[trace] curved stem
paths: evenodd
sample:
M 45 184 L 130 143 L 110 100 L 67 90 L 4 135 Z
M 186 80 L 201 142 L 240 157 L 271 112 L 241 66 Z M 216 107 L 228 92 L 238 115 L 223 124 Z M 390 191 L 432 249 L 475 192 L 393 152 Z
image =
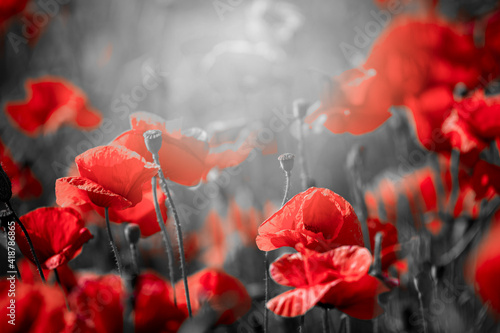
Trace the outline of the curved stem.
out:
M 283 207 L 288 200 L 290 189 L 290 185 L 291 181 L 290 180 L 291 172 L 289 171 L 285 171 L 286 182 L 285 183 L 285 192 L 281 207 L 282 206 Z
M 169 205 L 169 208 L 173 215 L 176 229 L 177 239 L 178 244 L 181 263 L 181 271 L 184 283 L 187 307 L 188 309 L 189 317 L 192 318 L 191 302 L 190 302 L 188 282 L 187 283 L 186 267 L 184 250 L 183 246 L 183 242 L 182 231 L 179 218 L 170 192 L 168 186 L 167 181 L 164 176 L 161 167 L 159 168 L 158 174 L 160 178 L 160 185 L 167 197 L 167 201 Z M 158 154 L 153 154 L 153 158 L 156 164 L 160 166 Z
M 301 315 L 299 318 L 299 331 L 300 333 L 304 333 L 305 331 L 305 315 Z
M 152 178 L 153 197 L 154 199 L 155 210 L 157 216 L 157 220 L 160 226 L 165 247 L 168 259 L 169 273 L 170 281 L 172 286 L 174 302 L 174 305 L 177 306 L 177 301 L 175 287 L 174 262 L 173 247 L 169 236 L 164 222 L 161 213 L 160 207 L 158 203 L 157 192 L 157 185 L 156 176 Z
M 53 271 L 57 282 L 61 289 L 63 293 L 64 298 L 67 309 L 67 310 L 71 312 L 71 311 L 67 297 L 66 291 L 61 282 L 59 275 L 57 271 L 57 269 L 56 267 Z
M 30 248 L 30 250 L 36 265 L 42 280 L 45 284 L 46 281 L 39 261 L 37 257 L 35 252 L 34 247 L 27 231 L 23 224 L 17 216 L 15 212 L 10 203 L 11 202 L 7 202 L 7 207 L 11 210 L 16 221 L 20 227 L 24 234 L 26 238 Z
M 118 270 L 118 272 L 121 276 L 122 272 L 121 259 L 120 261 L 118 250 L 114 242 L 114 240 L 112 234 L 109 220 L 109 216 L 108 207 L 105 207 L 105 214 L 106 228 L 109 240 L 110 240 L 111 247 L 114 254 Z

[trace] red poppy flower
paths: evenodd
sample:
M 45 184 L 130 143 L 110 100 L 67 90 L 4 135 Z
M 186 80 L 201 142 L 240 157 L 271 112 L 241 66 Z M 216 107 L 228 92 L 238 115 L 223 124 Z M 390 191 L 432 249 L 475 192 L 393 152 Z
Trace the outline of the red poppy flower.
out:
M 177 332 L 181 324 L 186 318 L 185 314 L 175 306 L 172 301 L 172 289 L 170 283 L 153 273 L 145 273 L 138 276 L 135 292 L 135 333 L 148 332 Z
M 61 178 L 56 181 L 56 192 L 57 202 L 59 206 L 82 205 L 86 203 L 92 203 L 98 206 L 119 209 L 131 208 L 142 201 L 142 187 L 144 183 L 152 178 L 157 172 L 156 166 L 145 161 L 138 154 L 123 147 L 101 146 L 89 150 L 80 155 L 75 159 L 80 175 L 79 177 L 69 177 Z
M 15 298 L 7 297 L 10 289 L 10 281 L 3 278 L 0 282 L 0 291 L 3 295 L 0 299 L 0 316 L 4 319 L 0 321 L 0 331 L 7 333 L 32 333 L 55 332 L 62 332 L 65 326 L 65 314 L 67 313 L 65 305 L 64 297 L 60 288 L 56 286 L 51 286 L 39 283 L 32 284 L 16 281 L 15 292 Z M 15 299 L 15 308 L 13 312 L 14 316 L 8 317 L 12 312 L 8 307 L 12 299 Z M 8 323 L 13 318 L 15 325 Z
M 226 257 L 227 249 L 225 233 L 223 223 L 218 213 L 214 210 L 210 210 L 206 218 L 205 225 L 201 234 L 205 236 L 201 238 L 205 251 L 202 257 L 203 262 L 208 266 L 213 267 L 223 267 Z
M 79 277 L 77 285 L 68 297 L 69 305 L 71 310 L 66 329 L 69 332 L 81 332 L 116 333 L 123 332 L 123 305 L 124 290 L 120 276 L 110 274 L 103 276 L 99 276 L 92 274 L 86 274 Z
M 297 248 L 297 244 L 303 244 L 306 248 L 318 251 L 325 251 L 343 245 L 357 245 L 364 246 L 360 223 L 351 205 L 342 197 L 328 189 L 311 187 L 304 192 L 298 194 L 288 201 L 282 208 L 261 224 L 256 241 L 258 248 L 263 251 L 269 251 L 285 246 Z
M 143 187 L 142 199 L 138 204 L 133 207 L 124 209 L 123 210 L 112 208 L 109 209 L 109 218 L 111 222 L 120 223 L 124 222 L 137 224 L 140 229 L 142 237 L 148 237 L 156 233 L 161 231 L 157 218 L 154 202 L 152 187 L 150 182 L 146 182 Z M 158 186 L 157 189 L 157 195 L 161 213 L 164 223 L 167 224 L 167 209 L 165 204 L 166 196 Z M 94 206 L 95 210 L 102 216 L 104 217 L 104 208 Z
M 500 286 L 498 283 L 498 277 L 500 274 L 500 242 L 498 241 L 500 237 L 500 222 L 498 212 L 495 217 L 491 228 L 479 245 L 477 249 L 468 259 L 464 268 L 464 274 L 468 281 L 475 286 L 474 288 L 481 298 L 484 304 L 488 303 L 488 308 L 497 319 L 500 318 Z
M 321 305 L 335 308 L 355 318 L 362 319 L 373 319 L 383 312 L 377 301 L 377 296 L 389 290 L 378 279 L 368 274 L 369 269 L 372 262 L 372 257 L 367 249 L 356 246 L 342 246 L 327 252 L 321 253 L 306 250 L 306 253 L 285 254 L 270 265 L 270 275 L 277 283 L 296 288 L 277 296 L 269 301 L 266 306 L 277 315 L 291 317 L 302 315 L 316 305 Z
M 26 99 L 21 101 L 8 102 L 6 106 L 6 113 L 13 124 L 27 135 L 34 136 L 55 132 L 60 127 L 65 124 L 70 124 L 80 129 L 89 130 L 95 128 L 100 124 L 102 117 L 99 111 L 95 110 L 90 107 L 86 96 L 84 92 L 63 78 L 48 76 L 35 79 L 28 79 L 25 85 L 27 93 Z
M 20 218 L 28 232 L 41 265 L 44 269 L 54 269 L 66 263 L 79 254 L 84 243 L 93 238 L 92 234 L 84 227 L 84 223 L 78 212 L 71 208 L 47 207 L 37 209 L 29 213 L 24 215 Z M 19 226 L 16 225 L 16 238 L 18 245 L 24 256 L 34 261 L 29 246 L 25 237 Z
M 204 303 L 209 303 L 207 304 L 220 315 L 217 324 L 228 325 L 233 323 L 251 309 L 251 299 L 242 283 L 234 277 L 225 273 L 221 270 L 208 268 L 200 271 L 188 277 L 188 281 L 192 311 L 194 315 L 199 311 Z M 175 286 L 176 290 L 178 308 L 182 310 L 187 317 L 187 308 L 183 282 L 179 281 Z
M 39 197 L 43 191 L 41 183 L 35 176 L 31 170 L 27 165 L 20 165 L 14 161 L 8 148 L 0 141 L 0 162 L 2 167 L 9 177 L 11 181 L 13 195 L 25 200 Z
M 144 112 L 135 113 L 130 116 L 131 120 L 132 130 L 125 132 L 116 138 L 111 145 L 120 145 L 138 153 L 148 161 L 153 162 L 152 154 L 148 151 L 144 142 L 143 133 L 148 130 L 154 129 L 162 131 L 162 145 L 159 152 L 159 158 L 162 169 L 166 178 L 183 185 L 190 186 L 196 185 L 200 180 L 205 179 L 209 171 L 216 167 L 221 169 L 237 165 L 244 161 L 254 147 L 245 143 L 235 150 L 229 149 L 222 151 L 211 152 L 207 142 L 192 136 L 181 135 L 180 131 L 170 133 L 167 129 L 166 121 L 155 115 Z

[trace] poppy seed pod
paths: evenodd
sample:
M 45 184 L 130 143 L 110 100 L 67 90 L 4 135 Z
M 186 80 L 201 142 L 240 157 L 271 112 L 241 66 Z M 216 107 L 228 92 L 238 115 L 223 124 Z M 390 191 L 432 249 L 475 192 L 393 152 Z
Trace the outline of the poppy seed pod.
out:
M 7 202 L 11 199 L 12 195 L 12 185 L 10 179 L 6 173 L 0 165 L 0 201 L 3 202 Z
M 143 134 L 146 146 L 149 152 L 151 152 L 154 156 L 154 154 L 158 154 L 162 145 L 162 132 L 159 130 L 148 130 Z
M 293 168 L 295 155 L 290 153 L 287 153 L 280 155 L 278 158 L 279 161 L 282 169 L 286 172 L 290 172 Z
M 127 241 L 131 244 L 137 244 L 139 241 L 141 235 L 141 231 L 139 226 L 137 224 L 131 223 L 126 226 L 124 233 L 125 231 L 125 236 Z

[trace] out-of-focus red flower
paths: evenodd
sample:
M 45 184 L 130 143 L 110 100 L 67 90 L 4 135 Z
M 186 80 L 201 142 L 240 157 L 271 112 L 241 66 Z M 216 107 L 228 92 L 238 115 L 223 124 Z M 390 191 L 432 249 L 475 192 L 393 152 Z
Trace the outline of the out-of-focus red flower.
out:
M 78 284 L 68 296 L 69 306 L 72 311 L 67 321 L 66 332 L 79 332 L 116 333 L 123 332 L 123 294 L 124 288 L 120 277 L 115 275 L 98 276 L 93 274 L 86 274 L 78 277 Z
M 8 148 L 0 141 L 0 162 L 2 167 L 9 177 L 11 181 L 13 195 L 25 200 L 39 197 L 42 193 L 42 186 L 39 180 L 35 176 L 29 167 L 25 165 L 20 165 L 14 161 Z
M 269 201 L 264 204 L 264 213 L 252 206 L 247 210 L 243 210 L 234 199 L 231 199 L 229 203 L 229 217 L 234 229 L 237 231 L 242 241 L 244 246 L 255 246 L 255 240 L 258 235 L 258 229 L 262 221 L 264 216 L 268 217 L 272 215 L 276 210 L 273 204 Z
M 190 186 L 196 185 L 200 180 L 205 179 L 209 171 L 216 167 L 220 169 L 235 166 L 243 162 L 248 156 L 253 147 L 250 143 L 246 141 L 239 147 L 235 149 L 228 149 L 221 151 L 218 149 L 214 152 L 210 150 L 208 143 L 193 136 L 182 135 L 180 131 L 170 132 L 167 129 L 166 121 L 155 115 L 145 112 L 134 113 L 130 116 L 132 129 L 123 133 L 112 142 L 112 145 L 120 145 L 138 153 L 148 161 L 153 162 L 152 154 L 148 151 L 144 142 L 143 133 L 148 130 L 154 129 L 162 131 L 162 144 L 159 154 L 160 164 L 166 178 L 183 185 Z
M 245 287 L 238 279 L 218 269 L 206 268 L 188 277 L 188 281 L 192 311 L 195 315 L 200 309 L 204 303 L 209 303 L 207 304 L 220 315 L 217 324 L 226 325 L 232 324 L 239 318 L 251 309 L 251 300 Z M 178 308 L 182 310 L 187 317 L 187 308 L 183 282 L 179 281 L 175 286 L 176 290 Z
M 186 318 L 185 314 L 175 306 L 172 301 L 172 289 L 170 283 L 153 273 L 145 273 L 138 276 L 135 292 L 135 333 L 148 332 L 160 332 L 164 333 L 171 332 L 177 332 L 181 324 Z
M 101 146 L 88 150 L 75 158 L 80 177 L 66 177 L 56 180 L 56 191 L 57 203 L 61 206 L 82 205 L 89 203 L 102 207 L 107 207 L 117 209 L 123 209 L 135 206 L 142 200 L 142 188 L 144 183 L 152 178 L 158 171 L 155 165 L 147 162 L 138 154 L 123 147 Z
M 207 266 L 221 268 L 223 267 L 227 252 L 226 237 L 222 220 L 217 211 L 212 209 L 209 212 L 206 218 L 205 225 L 202 231 L 203 238 L 202 236 L 200 239 L 205 250 L 202 257 L 203 261 Z
M 480 200 L 486 197 L 486 198 L 490 199 L 496 194 L 500 194 L 500 167 L 496 165 L 480 160 L 476 165 L 474 169 L 471 181 L 472 186 L 476 194 L 476 200 Z
M 305 122 L 310 124 L 323 114 L 327 116 L 324 126 L 332 132 L 337 134 L 347 132 L 357 135 L 363 134 L 374 130 L 384 123 L 391 115 L 389 109 L 394 103 L 391 90 L 387 88 L 387 84 L 381 76 L 377 76 L 373 71 L 364 71 L 357 69 L 351 69 L 334 78 L 334 90 L 328 92 L 328 97 L 322 103 L 321 107 L 305 118 Z
M 289 200 L 282 208 L 261 224 L 256 241 L 258 248 L 263 251 L 269 251 L 285 246 L 297 248 L 300 243 L 306 248 L 318 251 L 326 251 L 342 245 L 357 245 L 364 246 L 363 238 L 360 223 L 351 205 L 342 197 L 328 189 L 312 187 Z
M 491 228 L 479 245 L 475 252 L 470 255 L 464 268 L 464 274 L 469 283 L 473 284 L 474 288 L 481 298 L 484 304 L 488 303 L 488 308 L 494 315 L 497 319 L 500 318 L 500 286 L 498 283 L 498 277 L 500 274 L 500 222 L 500 214 L 496 213 Z
M 89 130 L 95 128 L 100 124 L 102 117 L 100 112 L 90 107 L 87 97 L 83 91 L 68 81 L 63 78 L 50 76 L 46 76 L 35 79 L 28 79 L 25 84 L 27 95 L 25 100 L 8 102 L 5 110 L 7 115 L 13 124 L 27 135 L 34 137 L 40 134 L 47 134 L 57 131 L 63 124 L 70 124 L 80 129 Z
M 305 253 L 285 254 L 270 265 L 270 275 L 277 283 L 296 288 L 277 296 L 269 301 L 266 306 L 277 315 L 291 317 L 302 315 L 316 305 L 321 305 L 329 307 L 334 307 L 352 317 L 360 319 L 371 319 L 380 315 L 383 311 L 378 304 L 378 295 L 389 290 L 378 279 L 368 274 L 369 269 L 372 262 L 372 257 L 366 248 L 355 246 L 342 246 L 335 249 L 322 253 L 306 250 Z
M 62 332 L 65 326 L 65 316 L 66 310 L 64 297 L 60 288 L 56 286 L 50 286 L 40 283 L 24 283 L 15 282 L 15 298 L 8 297 L 11 286 L 10 280 L 2 279 L 0 282 L 0 290 L 2 297 L 0 297 L 0 316 L 4 319 L 0 321 L 0 331 L 7 333 L 32 333 L 55 332 Z M 15 309 L 12 311 L 8 308 L 12 299 L 15 300 Z M 12 318 L 15 325 L 8 323 Z M 12 312 L 15 316 L 8 317 Z
M 71 208 L 49 207 L 37 209 L 20 217 L 31 239 L 38 258 L 42 267 L 46 269 L 54 269 L 66 263 L 79 254 L 84 243 L 93 238 L 92 234 L 84 227 L 84 223 L 79 213 Z M 24 256 L 28 258 L 34 262 L 28 243 L 20 227 L 16 225 L 16 238 L 18 245 Z
M 14 16 L 15 16 L 22 12 L 25 8 L 29 0 L 4 0 L 0 1 L 0 30 L 4 26 L 7 21 Z
M 387 273 L 388 268 L 394 264 L 399 260 L 398 255 L 400 251 L 400 245 L 398 239 L 398 232 L 396 228 L 393 224 L 389 223 L 382 223 L 379 219 L 369 218 L 367 222 L 370 239 L 371 249 L 375 249 L 375 240 L 376 234 L 380 232 L 382 235 L 381 251 L 380 255 L 381 257 L 382 271 Z M 395 267 L 399 267 L 397 264 Z

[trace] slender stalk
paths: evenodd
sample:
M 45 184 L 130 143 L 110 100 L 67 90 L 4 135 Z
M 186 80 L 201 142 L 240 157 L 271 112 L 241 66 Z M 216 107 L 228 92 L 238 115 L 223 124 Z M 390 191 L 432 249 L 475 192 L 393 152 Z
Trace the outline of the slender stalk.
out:
M 291 180 L 290 182 L 291 171 L 285 171 L 286 182 L 285 183 L 285 193 L 283 198 L 282 205 L 281 204 L 282 208 L 288 200 L 290 190 L 290 186 Z
M 305 315 L 301 315 L 299 318 L 299 331 L 300 333 L 304 333 L 305 331 Z
M 177 305 L 177 301 L 175 287 L 174 264 L 173 247 L 161 214 L 160 206 L 159 205 L 157 195 L 157 181 L 156 176 L 152 178 L 153 197 L 154 201 L 155 209 L 157 217 L 157 220 L 160 226 L 165 247 L 168 259 L 169 271 L 170 280 L 172 287 L 173 292 L 174 304 Z
M 328 333 L 330 332 L 330 328 L 328 314 L 328 310 L 329 309 L 325 308 L 323 310 L 323 317 L 322 315 L 323 323 L 323 333 Z
M 265 290 L 264 311 L 264 333 L 268 333 L 268 322 L 269 318 L 268 311 L 269 311 L 266 305 L 269 300 L 269 274 L 268 267 L 269 263 L 268 256 L 268 250 L 267 252 L 266 250 L 264 259 L 265 273 Z
M 44 284 L 46 281 L 40 263 L 37 257 L 35 252 L 34 247 L 27 231 L 23 224 L 17 216 L 15 212 L 10 203 L 11 202 L 6 203 L 8 207 L 12 212 L 15 219 L 18 224 L 23 232 L 26 238 L 30 248 L 30 250 L 36 265 L 40 275 L 43 282 Z
M 302 119 L 299 118 L 298 143 L 298 154 L 299 162 L 301 166 L 301 180 L 302 190 L 306 190 L 309 186 L 309 173 L 307 165 L 306 160 L 304 145 L 304 141 L 302 128 L 303 123 Z
M 374 251 L 373 254 L 373 263 L 371 271 L 371 274 L 378 277 L 381 277 L 382 266 L 381 259 L 381 250 L 382 238 L 383 236 L 381 232 L 378 232 L 375 237 Z
M 167 201 L 171 212 L 174 217 L 175 224 L 180 257 L 181 263 L 181 271 L 184 283 L 185 292 L 186 296 L 186 301 L 189 315 L 190 319 L 192 316 L 191 304 L 189 296 L 189 289 L 187 279 L 186 267 L 184 250 L 183 245 L 183 240 L 182 231 L 178 214 L 176 209 L 166 180 L 161 169 L 158 172 L 160 179 L 160 185 L 167 197 Z M 153 156 L 156 163 L 160 166 L 159 162 L 158 155 L 154 154 Z
M 114 254 L 115 258 L 117 264 L 118 272 L 121 276 L 122 272 L 122 270 L 121 259 L 120 261 L 118 250 L 114 242 L 114 240 L 112 234 L 109 220 L 109 216 L 108 207 L 105 207 L 105 214 L 106 228 L 111 247 Z
M 63 293 L 64 298 L 67 310 L 70 312 L 72 312 L 71 311 L 67 297 L 67 294 L 65 289 L 62 284 L 58 273 L 57 269 L 56 267 L 53 271 L 57 282 Z
M 418 282 L 416 278 L 414 278 L 414 285 L 418 295 L 419 304 L 419 308 L 422 318 L 422 331 L 423 333 L 427 333 L 427 324 L 425 319 L 425 315 L 423 301 L 422 294 L 418 286 Z

